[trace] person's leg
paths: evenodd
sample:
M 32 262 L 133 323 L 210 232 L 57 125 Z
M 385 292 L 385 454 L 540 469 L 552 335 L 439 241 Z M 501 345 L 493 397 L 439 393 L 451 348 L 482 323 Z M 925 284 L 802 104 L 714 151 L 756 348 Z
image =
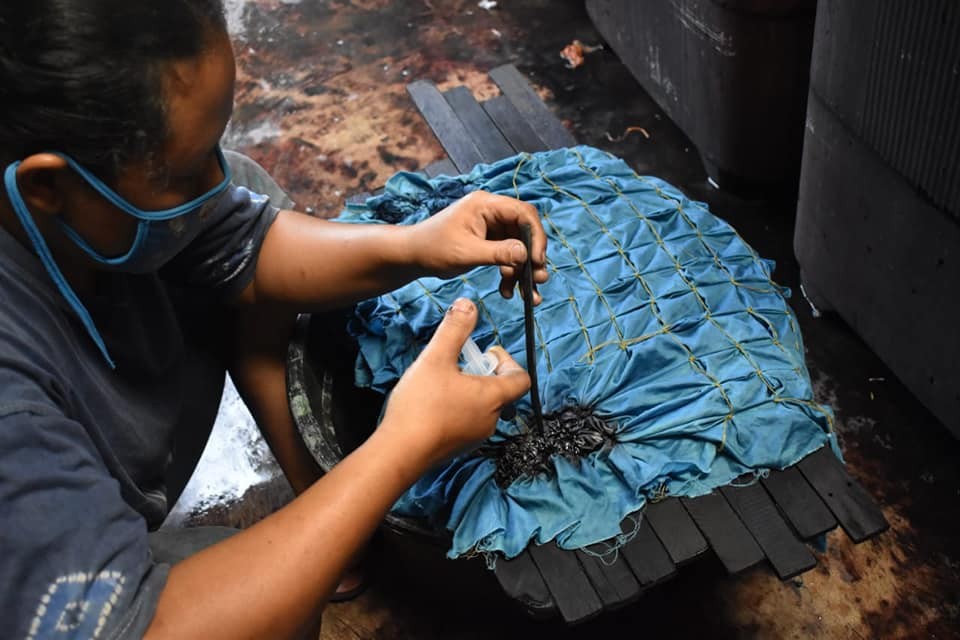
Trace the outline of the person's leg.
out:
M 224 540 L 240 531 L 231 527 L 203 526 L 190 528 L 163 528 L 148 534 L 150 550 L 156 563 L 175 564 L 196 553 L 206 548 Z
M 197 466 L 206 445 L 216 417 L 223 391 L 225 371 L 234 345 L 224 338 L 224 326 L 231 323 L 236 313 L 213 301 L 207 296 L 191 290 L 171 289 L 171 295 L 180 317 L 188 347 L 189 360 L 184 373 L 186 380 L 184 388 L 188 390 L 184 400 L 183 420 L 174 437 L 173 458 L 165 474 L 165 480 L 169 505 L 176 503 Z M 224 156 L 233 174 L 233 183 L 267 196 L 275 206 L 287 209 L 293 207 L 294 203 L 265 170 L 249 157 L 231 150 L 224 150 Z
M 180 321 L 186 347 L 187 358 L 182 374 L 184 392 L 180 420 L 173 437 L 171 462 L 165 472 L 168 504 L 173 505 L 177 502 L 199 463 L 217 417 L 224 388 L 228 345 L 222 334 L 222 328 L 229 318 L 222 305 L 212 303 L 210 297 L 174 287 L 167 287 Z
M 320 477 L 321 470 L 300 437 L 290 414 L 286 389 L 286 357 L 297 314 L 279 304 L 259 303 L 233 309 L 230 325 L 234 334 L 227 363 L 232 379 L 296 494 L 302 493 Z M 275 207 L 293 207 L 292 201 L 262 167 L 246 156 L 228 150 L 224 155 L 234 174 L 234 183 L 269 197 Z
M 257 305 L 253 308 L 235 309 L 233 320 L 235 336 L 234 345 L 228 365 L 231 376 L 296 494 L 302 493 L 320 477 L 321 470 L 299 435 L 290 412 L 286 389 L 286 356 L 295 321 L 295 314 L 281 308 L 273 308 L 267 305 Z M 233 183 L 270 197 L 273 206 L 288 209 L 294 206 L 292 201 L 262 167 L 246 156 L 227 150 L 225 156 L 234 174 Z M 362 573 L 356 567 L 345 575 L 332 600 L 341 600 L 358 595 L 364 585 Z

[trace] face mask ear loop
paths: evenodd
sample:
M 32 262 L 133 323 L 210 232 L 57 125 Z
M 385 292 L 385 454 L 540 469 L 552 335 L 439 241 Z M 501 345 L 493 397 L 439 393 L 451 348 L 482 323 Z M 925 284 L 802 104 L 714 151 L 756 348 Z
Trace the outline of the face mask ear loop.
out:
M 62 231 L 82 250 L 93 259 L 105 264 L 112 265 L 121 265 L 127 261 L 140 247 L 146 240 L 148 233 L 148 222 L 141 220 L 137 222 L 137 231 L 128 251 L 121 256 L 110 258 L 102 255 L 98 252 L 78 233 L 68 224 L 64 221 L 58 218 L 57 221 Z
M 69 156 L 59 152 L 51 152 L 67 162 L 70 167 L 92 188 L 109 202 L 122 211 L 138 219 L 152 222 L 171 219 L 190 212 L 212 198 L 224 192 L 229 186 L 232 181 L 232 171 L 219 145 L 216 149 L 217 160 L 225 179 L 210 191 L 186 203 L 169 209 L 153 211 L 143 211 L 132 205 L 109 187 L 95 175 L 83 167 Z
M 110 356 L 103 339 L 96 327 L 89 313 L 70 286 L 57 265 L 22 198 L 16 180 L 16 170 L 21 162 L 15 162 L 7 167 L 4 177 L 5 186 L 14 210 L 43 264 L 54 283 L 66 300 L 76 313 L 92 339 L 101 352 L 111 369 L 116 369 L 116 365 Z

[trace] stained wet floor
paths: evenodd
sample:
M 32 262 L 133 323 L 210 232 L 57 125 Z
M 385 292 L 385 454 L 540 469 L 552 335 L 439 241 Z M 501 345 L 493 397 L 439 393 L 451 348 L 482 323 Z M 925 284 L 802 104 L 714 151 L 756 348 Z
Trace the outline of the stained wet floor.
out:
M 480 98 L 499 93 L 484 74 L 501 63 L 514 62 L 579 140 L 626 158 L 639 171 L 667 179 L 732 223 L 763 256 L 777 260 L 776 281 L 792 288 L 818 400 L 833 406 L 849 469 L 882 505 L 892 529 L 875 540 L 854 546 L 841 531 L 833 533 L 816 569 L 791 582 L 781 582 L 764 566 L 732 579 L 709 559 L 682 570 L 679 577 L 648 592 L 638 604 L 575 629 L 529 621 L 499 603 L 464 602 L 462 607 L 436 607 L 428 594 L 408 591 L 402 581 L 378 579 L 359 600 L 326 609 L 323 639 L 608 637 L 614 634 L 731 637 L 960 637 L 960 444 L 910 395 L 886 366 L 836 317 L 815 318 L 799 293 L 799 270 L 792 254 L 793 204 L 743 200 L 711 189 L 693 147 L 608 50 L 588 54 L 582 68 L 566 69 L 558 52 L 574 38 L 591 45 L 600 41 L 579 0 L 505 0 L 486 10 L 474 0 L 227 0 L 229 18 L 238 60 L 237 105 L 225 142 L 257 159 L 287 188 L 300 209 L 324 216 L 336 215 L 347 195 L 381 186 L 396 170 L 421 168 L 444 153 L 406 95 L 405 84 L 415 79 L 430 79 L 444 88 L 464 83 Z M 208 456 L 177 516 L 183 521 L 246 524 L 275 508 L 287 496 L 250 423 L 229 397 Z M 620 139 L 627 127 L 643 127 L 650 138 L 635 133 Z

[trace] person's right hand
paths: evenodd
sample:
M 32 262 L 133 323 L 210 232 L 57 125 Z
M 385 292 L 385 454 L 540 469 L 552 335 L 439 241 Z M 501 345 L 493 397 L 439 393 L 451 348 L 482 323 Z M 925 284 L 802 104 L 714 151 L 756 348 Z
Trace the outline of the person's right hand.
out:
M 501 347 L 490 349 L 500 360 L 494 376 L 476 376 L 462 373 L 458 366 L 459 352 L 476 325 L 477 309 L 471 301 L 460 298 L 448 311 L 429 344 L 402 377 L 392 392 L 378 433 L 391 436 L 408 449 L 411 459 L 425 470 L 492 435 L 501 410 L 528 390 L 530 385 L 529 375 Z

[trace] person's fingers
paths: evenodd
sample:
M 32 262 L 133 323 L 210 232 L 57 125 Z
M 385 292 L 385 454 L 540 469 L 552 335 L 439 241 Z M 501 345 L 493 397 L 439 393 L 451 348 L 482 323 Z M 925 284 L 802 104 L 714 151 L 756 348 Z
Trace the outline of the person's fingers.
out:
M 483 250 L 489 257 L 484 262 L 505 266 L 516 267 L 521 267 L 524 263 L 526 259 L 526 249 L 520 240 L 512 239 L 498 241 L 484 241 Z
M 536 218 L 536 224 L 531 227 L 531 246 L 532 262 L 536 270 L 546 270 L 546 254 L 547 238 L 538 214 Z
M 501 407 L 515 400 L 524 394 L 530 387 L 530 379 L 528 374 L 502 347 L 493 347 L 489 351 L 497 356 L 498 364 L 495 371 L 496 375 L 491 381 L 494 390 L 496 394 L 496 401 Z
M 507 280 L 505 278 L 501 280 L 499 289 L 502 296 L 507 299 L 511 299 L 513 295 L 513 291 L 516 287 L 518 283 L 516 279 Z M 533 294 L 533 303 L 535 307 L 542 302 L 542 296 L 534 285 Z M 521 300 L 523 297 L 523 288 L 520 286 Z
M 516 280 L 514 276 L 509 278 L 503 277 L 500 282 L 499 289 L 501 296 L 506 299 L 511 299 L 516 285 Z
M 459 358 L 460 352 L 466 340 L 475 328 L 477 321 L 476 307 L 473 302 L 465 298 L 458 298 L 448 310 L 432 338 L 423 352 L 423 357 L 439 362 L 451 363 L 455 366 Z
M 503 298 L 508 299 L 512 299 L 520 269 L 510 266 L 500 266 L 499 269 L 501 277 L 499 288 L 500 293 Z
M 495 355 L 498 361 L 495 371 L 496 375 L 504 374 L 519 370 L 523 372 L 523 369 L 509 353 L 502 346 L 496 345 L 488 348 L 488 353 Z
M 490 378 L 486 378 L 484 382 L 489 381 L 487 387 L 492 389 L 495 401 L 500 408 L 505 407 L 530 390 L 530 375 L 525 371 L 508 355 L 509 362 L 501 362 L 497 369 L 497 375 Z
M 506 299 L 512 299 L 514 290 L 517 286 L 522 271 L 521 269 L 505 266 L 500 266 L 501 279 L 499 289 L 501 296 Z M 534 271 L 534 278 L 535 284 L 541 284 L 547 281 L 548 274 L 545 269 Z M 535 305 L 539 305 L 542 301 L 542 296 L 535 286 L 533 299 Z
M 503 407 L 515 401 L 525 394 L 530 388 L 530 378 L 527 372 L 523 370 L 519 370 L 496 376 L 489 379 L 496 385 L 498 407 Z
M 511 197 L 494 194 L 486 194 L 487 198 L 484 208 L 488 225 L 511 230 L 510 236 L 516 237 L 521 224 L 529 224 L 531 228 L 531 251 L 533 264 L 538 267 L 544 267 L 546 260 L 546 248 L 547 240 L 538 211 L 535 206 Z

